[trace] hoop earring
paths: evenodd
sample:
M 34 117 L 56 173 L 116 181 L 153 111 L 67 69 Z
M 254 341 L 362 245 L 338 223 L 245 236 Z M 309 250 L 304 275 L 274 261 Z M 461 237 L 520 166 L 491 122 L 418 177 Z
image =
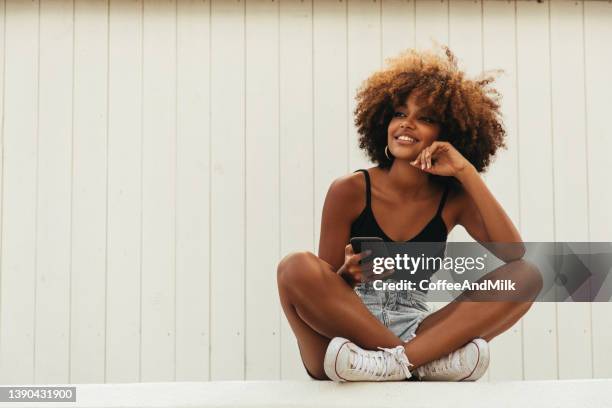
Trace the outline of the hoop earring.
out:
M 390 157 L 389 153 L 388 144 L 385 148 L 385 154 L 387 158 L 387 159 L 391 160 L 393 158 L 391 157 Z

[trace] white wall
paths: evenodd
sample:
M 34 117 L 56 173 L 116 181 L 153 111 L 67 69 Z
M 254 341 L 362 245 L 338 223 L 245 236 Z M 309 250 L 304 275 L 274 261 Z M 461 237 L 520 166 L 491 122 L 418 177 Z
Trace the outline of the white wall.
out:
M 429 47 L 432 39 L 449 44 L 470 74 L 497 67 L 507 71 L 499 80 L 510 150 L 502 152 L 485 179 L 527 240 L 612 241 L 612 194 L 609 183 L 612 130 L 610 124 L 612 81 L 612 3 L 591 1 L 512 1 L 316 0 L 140 1 L 0 1 L 2 141 L 0 190 L 1 194 L 0 383 L 61 383 L 306 378 L 292 333 L 278 304 L 275 265 L 284 254 L 296 250 L 317 251 L 321 205 L 331 180 L 369 164 L 358 149 L 351 116 L 355 89 L 385 58 L 411 46 Z M 536 304 L 524 319 L 493 342 L 492 364 L 485 380 L 612 377 L 612 308 L 609 303 L 559 304 Z M 465 231 L 453 231 L 452 240 L 465 239 Z

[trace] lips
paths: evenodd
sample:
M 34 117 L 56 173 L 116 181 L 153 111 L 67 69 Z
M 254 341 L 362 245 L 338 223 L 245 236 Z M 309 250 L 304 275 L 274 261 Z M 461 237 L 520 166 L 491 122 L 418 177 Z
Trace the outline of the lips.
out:
M 402 134 L 394 137 L 395 141 L 399 144 L 404 145 L 413 145 L 419 143 L 419 139 L 418 139 L 411 135 Z

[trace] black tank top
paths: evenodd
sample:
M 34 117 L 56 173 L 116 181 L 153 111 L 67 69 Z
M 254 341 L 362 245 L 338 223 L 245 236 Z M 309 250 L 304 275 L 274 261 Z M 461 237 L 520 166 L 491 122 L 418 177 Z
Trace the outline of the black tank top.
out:
M 351 237 L 380 237 L 386 242 L 439 242 L 441 245 L 423 244 L 427 246 L 422 248 L 421 255 L 435 257 L 444 257 L 448 232 L 442 216 L 442 211 L 447 197 L 449 186 L 447 182 L 435 215 L 423 229 L 415 236 L 411 239 L 406 241 L 394 241 L 386 235 L 377 222 L 374 216 L 371 206 L 371 186 L 369 174 L 366 169 L 358 169 L 365 174 L 366 188 L 366 205 L 364 209 L 358 217 L 351 225 Z M 403 279 L 418 281 L 424 279 L 429 280 L 437 270 L 431 269 L 419 269 L 416 274 L 409 274 L 398 271 L 388 279 L 398 280 Z M 395 252 L 389 247 L 389 252 L 390 256 L 395 257 Z M 361 285 L 371 285 L 371 283 Z M 422 291 L 427 293 L 427 289 Z
M 361 171 L 365 175 L 366 189 L 366 205 L 364 209 L 351 225 L 351 237 L 380 237 L 386 242 L 446 242 L 448 231 L 441 215 L 443 207 L 445 203 L 448 191 L 448 183 L 446 185 L 436 213 L 426 226 L 415 236 L 411 239 L 406 241 L 394 241 L 386 235 L 377 222 L 374 216 L 371 206 L 371 186 L 369 172 L 365 169 L 359 169 L 354 172 Z

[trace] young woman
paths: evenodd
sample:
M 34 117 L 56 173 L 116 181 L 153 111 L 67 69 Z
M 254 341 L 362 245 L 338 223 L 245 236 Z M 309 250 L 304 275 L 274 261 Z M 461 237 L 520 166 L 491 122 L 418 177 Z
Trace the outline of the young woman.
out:
M 501 122 L 496 91 L 488 86 L 494 79 L 470 80 L 461 72 L 451 51 L 445 47 L 444 57 L 434 52 L 407 51 L 387 62 L 387 66 L 367 79 L 358 92 L 355 123 L 360 136 L 359 145 L 377 166 L 340 177 L 331 184 L 323 208 L 318 256 L 308 252 L 290 253 L 278 264 L 278 287 L 283 310 L 296 336 L 302 359 L 308 373 L 313 379 L 345 381 L 404 380 L 477 380 L 488 367 L 488 342 L 512 326 L 530 307 L 532 301 L 462 301 L 479 297 L 469 291 L 433 314 L 422 291 L 384 292 L 373 290 L 372 283 L 363 281 L 363 269 L 357 262 L 368 253 L 354 254 L 348 241 L 355 236 L 377 236 L 388 242 L 444 242 L 454 225 L 462 225 L 473 238 L 482 243 L 522 243 L 520 234 L 480 177 L 498 148 L 504 146 L 505 131 Z M 525 248 L 520 244 L 508 250 L 493 252 L 507 263 L 480 279 L 513 279 L 521 299 L 534 299 L 541 287 L 541 278 L 536 268 L 521 259 Z

